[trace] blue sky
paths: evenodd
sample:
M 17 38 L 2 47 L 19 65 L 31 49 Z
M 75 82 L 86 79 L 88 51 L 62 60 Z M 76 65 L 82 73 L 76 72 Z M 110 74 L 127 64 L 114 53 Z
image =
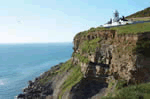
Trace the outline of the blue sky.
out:
M 120 16 L 124 15 L 125 16 L 126 16 L 150 6 L 150 1 L 148 0 L 1 0 L 0 7 L 0 43 L 34 43 L 55 42 L 72 42 L 74 37 L 78 32 L 86 30 L 92 27 L 97 27 L 107 22 L 112 16 L 113 11 L 117 9 L 120 13 Z

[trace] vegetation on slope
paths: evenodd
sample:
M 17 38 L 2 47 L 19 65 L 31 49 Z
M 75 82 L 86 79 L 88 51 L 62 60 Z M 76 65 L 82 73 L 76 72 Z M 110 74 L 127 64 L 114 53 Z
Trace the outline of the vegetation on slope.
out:
M 96 47 L 100 47 L 100 44 L 97 43 L 102 40 L 101 38 L 97 38 L 92 40 L 87 40 L 82 43 L 80 47 L 81 48 L 81 52 L 82 54 L 86 53 L 95 52 L 96 48 Z
M 52 77 L 56 75 L 58 73 L 54 72 L 52 74 L 51 72 L 49 76 L 45 76 L 44 78 L 40 79 L 40 81 L 39 81 L 43 86 L 45 84 L 52 79 Z
M 89 62 L 88 58 L 84 56 L 83 56 L 80 54 L 79 54 L 75 53 L 77 54 L 72 55 L 76 57 L 81 61 L 79 62 L 88 63 Z
M 141 53 L 143 56 L 150 57 L 150 51 L 149 53 L 150 47 L 150 40 L 148 39 L 145 39 L 138 41 L 135 48 L 134 49 L 133 48 L 134 52 Z
M 73 67 L 72 62 L 71 64 L 71 60 L 68 60 L 66 63 L 62 64 L 62 65 L 58 71 L 55 71 L 59 74 L 60 74 L 69 70 Z
M 71 68 L 71 73 L 67 79 L 63 84 L 61 87 L 62 89 L 60 94 L 59 95 L 59 99 L 62 99 L 62 95 L 68 90 L 71 90 L 72 87 L 80 81 L 83 77 L 83 75 L 82 75 L 80 66 L 75 66 Z
M 68 60 L 68 61 L 62 64 L 58 70 L 55 70 L 51 71 L 51 70 L 47 72 L 49 72 L 49 76 L 44 76 L 44 78 L 40 79 L 40 83 L 44 85 L 45 84 L 51 80 L 55 75 L 60 74 L 66 71 L 71 69 L 72 67 L 71 60 Z
M 89 54 L 95 53 L 96 49 L 96 48 L 102 46 L 97 42 L 99 42 L 103 39 L 99 38 L 98 38 L 91 40 L 87 40 L 83 41 L 81 45 L 79 46 L 81 50 L 80 53 L 74 53 L 73 52 L 72 57 L 74 57 L 78 58 L 80 62 L 84 63 L 88 63 L 89 61 L 88 57 L 84 56 L 84 54 L 88 54 L 91 53 Z
M 84 32 L 78 32 L 80 33 L 76 34 L 75 38 L 79 38 L 85 36 L 87 36 L 88 33 L 93 32 L 104 30 L 109 30 L 109 28 L 99 27 L 95 28 L 93 27 L 88 30 L 82 31 Z
M 103 97 L 102 99 L 149 99 L 150 95 L 150 83 L 142 83 L 144 84 L 135 85 L 131 85 L 127 87 L 122 88 L 118 90 L 115 92 L 115 96 L 114 97 L 110 95 L 108 96 Z
M 134 21 L 150 21 L 150 17 L 138 17 L 136 18 L 126 18 L 128 19 L 132 19 Z
M 141 11 L 139 11 L 135 13 L 128 16 L 127 17 L 127 18 L 131 18 L 144 17 L 150 17 L 150 7 L 147 8 Z

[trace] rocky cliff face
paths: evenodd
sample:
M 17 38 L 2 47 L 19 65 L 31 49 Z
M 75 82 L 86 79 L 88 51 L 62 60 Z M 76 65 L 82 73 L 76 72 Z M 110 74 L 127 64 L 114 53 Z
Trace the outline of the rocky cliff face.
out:
M 133 35 L 134 34 L 123 35 L 118 35 L 116 31 L 110 30 L 104 30 L 106 31 L 101 31 L 91 32 L 84 36 L 78 37 L 82 34 L 78 34 L 74 39 L 74 54 L 79 54 L 87 58 L 88 58 L 89 62 L 87 64 L 79 61 L 75 55 L 72 59 L 76 62 L 74 63 L 80 63 L 81 69 L 84 75 L 88 76 L 92 75 L 93 76 L 107 75 L 108 76 L 112 75 L 117 79 L 123 79 L 129 82 L 145 82 L 150 80 L 148 76 L 150 72 L 149 69 L 150 71 L 149 63 L 150 65 L 149 51 L 148 53 L 149 48 L 150 32 Z M 85 53 L 84 52 L 83 53 L 85 44 L 84 42 L 88 40 L 89 42 L 96 39 L 97 38 L 102 38 L 96 42 L 96 46 L 94 51 L 89 51 Z M 86 46 L 89 46 L 86 48 L 90 48 L 90 44 Z M 89 72 L 92 71 L 92 73 Z
M 25 97 L 25 96 L 35 97 L 30 99 L 96 99 L 107 94 L 107 88 L 109 83 L 113 80 L 124 80 L 127 84 L 133 83 L 150 82 L 150 55 L 149 51 L 150 39 L 150 32 L 145 33 L 133 34 L 120 35 L 114 30 L 99 30 L 99 31 L 84 33 L 79 33 L 75 36 L 74 41 L 74 51 L 72 57 L 69 61 L 70 63 L 64 66 L 62 64 L 47 72 L 42 76 L 38 78 L 35 82 L 26 89 L 25 93 L 20 95 L 20 97 Z M 31 88 L 35 90 L 27 91 Z M 47 83 L 41 83 L 42 81 Z M 42 88 L 46 88 L 43 91 Z M 83 76 L 79 73 L 81 72 Z
M 112 80 L 122 80 L 126 83 L 123 84 L 131 84 L 149 82 L 150 80 L 150 66 L 149 68 L 150 60 L 150 52 L 149 54 L 150 47 L 149 49 L 150 43 L 150 33 L 148 32 L 136 34 L 134 34 L 118 35 L 116 31 L 110 30 L 104 30 L 102 31 L 98 31 L 87 33 L 85 37 L 85 35 L 77 34 L 75 38 L 74 39 L 74 55 L 72 58 L 74 64 L 80 64 L 81 68 L 81 72 L 82 72 L 85 78 L 92 77 L 97 79 L 100 78 L 102 79 L 109 84 Z M 84 56 L 84 58 L 87 58 L 88 62 L 84 63 L 86 62 L 81 58 L 79 57 Z M 99 37 L 100 39 L 96 41 L 95 39 L 98 39 Z M 91 50 L 94 48 L 96 50 Z M 75 55 L 78 54 L 82 56 Z M 87 49 L 92 49 L 90 50 Z

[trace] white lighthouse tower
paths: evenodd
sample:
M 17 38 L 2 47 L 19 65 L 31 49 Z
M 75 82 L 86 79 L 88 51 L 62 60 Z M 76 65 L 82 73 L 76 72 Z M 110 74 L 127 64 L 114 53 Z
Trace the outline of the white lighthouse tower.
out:
M 117 10 L 115 10 L 115 12 L 113 14 L 113 18 L 112 22 L 118 22 L 119 20 L 119 14 Z

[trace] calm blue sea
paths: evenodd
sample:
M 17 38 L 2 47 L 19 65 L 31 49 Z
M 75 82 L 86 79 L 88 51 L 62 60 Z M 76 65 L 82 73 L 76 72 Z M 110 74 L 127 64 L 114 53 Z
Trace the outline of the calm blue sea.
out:
M 61 62 L 64 62 L 70 58 L 73 51 L 72 47 L 73 47 L 72 43 L 46 43 L 44 44 L 1 44 L 0 47 L 0 99 L 14 99 L 14 95 L 15 96 L 22 92 L 22 89 L 28 85 L 27 83 L 29 80 L 33 80 L 36 77 L 40 76 L 40 74 L 48 70 L 53 66 Z

